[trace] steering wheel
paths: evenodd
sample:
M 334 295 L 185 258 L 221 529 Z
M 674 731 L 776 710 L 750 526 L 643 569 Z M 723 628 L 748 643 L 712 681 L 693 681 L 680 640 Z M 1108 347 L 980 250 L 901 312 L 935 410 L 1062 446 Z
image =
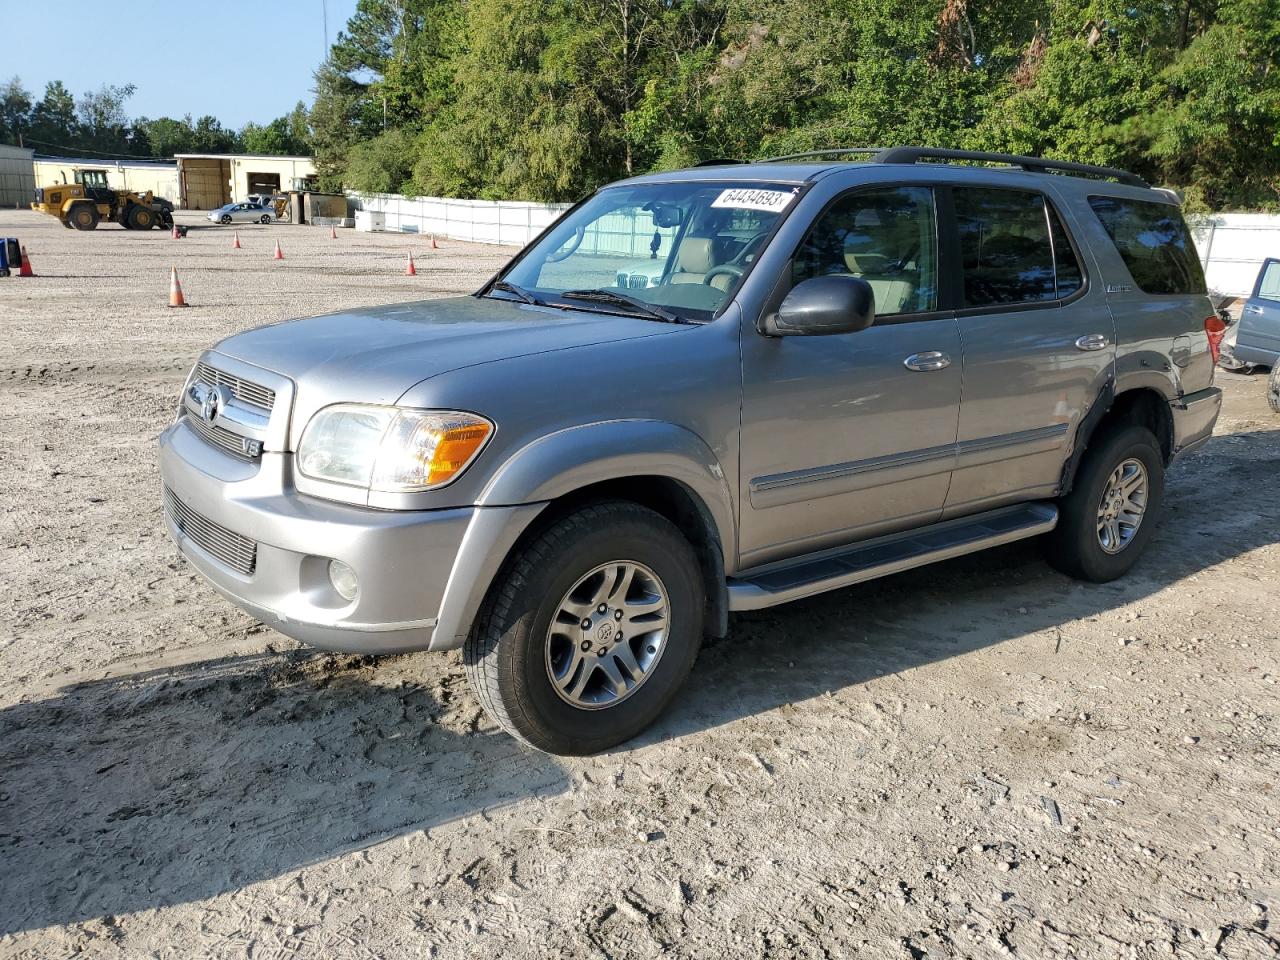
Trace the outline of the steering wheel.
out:
M 702 283 L 710 286 L 713 279 L 718 276 L 723 275 L 727 275 L 739 280 L 744 275 L 745 271 L 743 267 L 733 263 L 725 263 L 713 267 L 707 271 L 703 278 Z
M 576 228 L 574 235 L 561 250 L 556 251 L 546 257 L 546 262 L 553 263 L 557 263 L 563 261 L 575 252 L 582 242 L 585 236 L 585 226 L 580 226 Z

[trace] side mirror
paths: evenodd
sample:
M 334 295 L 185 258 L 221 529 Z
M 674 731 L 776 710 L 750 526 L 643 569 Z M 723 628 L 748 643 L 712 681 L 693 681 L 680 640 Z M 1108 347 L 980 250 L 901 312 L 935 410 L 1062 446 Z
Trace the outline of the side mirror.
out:
M 809 336 L 843 334 L 864 330 L 874 322 L 874 292 L 866 280 L 854 276 L 835 275 L 816 277 L 803 281 L 792 289 L 783 300 L 776 313 L 762 317 L 759 331 L 768 336 Z

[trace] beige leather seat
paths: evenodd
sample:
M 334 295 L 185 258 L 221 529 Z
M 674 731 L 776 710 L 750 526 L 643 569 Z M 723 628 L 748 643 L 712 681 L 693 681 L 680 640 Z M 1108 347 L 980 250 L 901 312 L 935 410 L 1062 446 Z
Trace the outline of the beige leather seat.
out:
M 870 214 L 878 221 L 873 224 L 858 222 L 857 226 L 868 229 L 875 242 L 876 252 L 845 249 L 844 259 L 849 272 L 867 281 L 874 293 L 876 313 L 886 315 L 914 310 L 918 276 L 914 263 L 903 263 L 914 258 L 918 241 L 918 225 L 906 217 L 897 217 L 895 223 L 881 225 L 876 211 L 865 211 L 858 215 L 860 221 L 864 214 Z
M 682 241 L 675 270 L 670 277 L 670 283 L 703 283 L 707 272 L 715 266 L 713 243 L 710 237 L 686 236 Z M 726 289 L 732 278 L 725 274 L 712 279 L 712 284 L 719 289 Z

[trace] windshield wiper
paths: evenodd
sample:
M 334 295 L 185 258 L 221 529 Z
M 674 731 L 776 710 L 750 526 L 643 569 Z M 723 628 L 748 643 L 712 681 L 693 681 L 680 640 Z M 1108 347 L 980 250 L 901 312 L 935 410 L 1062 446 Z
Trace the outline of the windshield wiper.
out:
M 650 318 L 671 323 L 687 324 L 696 322 L 682 317 L 667 309 L 640 299 L 613 291 L 598 288 L 587 290 L 577 290 L 565 291 L 560 297 L 614 304 L 631 308 Z
M 534 305 L 545 306 L 545 303 L 523 288 L 507 281 L 500 280 L 495 282 L 491 285 L 491 289 L 498 290 L 512 294 L 525 303 Z

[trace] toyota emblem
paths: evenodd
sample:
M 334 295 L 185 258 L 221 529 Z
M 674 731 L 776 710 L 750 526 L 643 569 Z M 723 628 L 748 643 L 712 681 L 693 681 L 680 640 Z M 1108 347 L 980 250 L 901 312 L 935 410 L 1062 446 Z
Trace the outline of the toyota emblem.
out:
M 201 417 L 207 423 L 212 424 L 225 404 L 226 400 L 220 387 L 209 386 L 201 403 Z

